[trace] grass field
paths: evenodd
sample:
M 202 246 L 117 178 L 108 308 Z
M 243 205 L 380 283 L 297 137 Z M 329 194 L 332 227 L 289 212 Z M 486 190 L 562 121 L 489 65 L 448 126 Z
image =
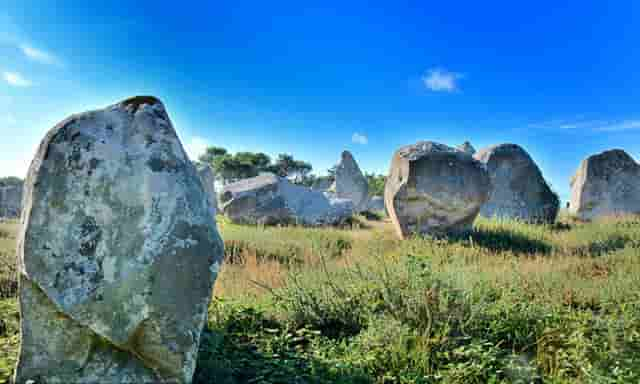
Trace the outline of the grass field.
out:
M 216 284 L 194 382 L 203 383 L 640 383 L 640 218 L 612 218 L 590 223 L 580 223 L 565 219 L 553 226 L 535 226 L 515 222 L 479 219 L 470 236 L 451 239 L 417 238 L 401 242 L 393 238 L 389 222 L 360 220 L 361 226 L 351 229 L 315 229 L 236 226 L 218 217 L 219 226 L 226 245 L 225 264 Z M 0 223 L 0 285 L 5 287 L 0 300 L 0 382 L 8 378 L 15 362 L 19 340 L 13 265 L 16 223 Z

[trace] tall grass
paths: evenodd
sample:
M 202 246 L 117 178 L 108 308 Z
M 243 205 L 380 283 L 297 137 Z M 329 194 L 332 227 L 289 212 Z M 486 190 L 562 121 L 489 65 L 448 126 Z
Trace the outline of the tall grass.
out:
M 217 282 L 199 357 L 195 383 L 629 383 L 640 382 L 640 221 L 636 216 L 583 223 L 565 219 L 555 225 L 533 225 L 506 220 L 478 219 L 471 234 L 453 238 L 415 238 L 398 242 L 388 222 L 362 220 L 363 226 L 347 229 L 309 229 L 294 227 L 237 226 L 219 218 L 219 227 L 226 244 L 225 262 Z M 0 382 L 14 362 L 17 349 L 17 315 L 14 297 L 0 301 L 5 314 L 0 311 Z M 4 258 L 13 258 L 15 225 L 8 230 L 2 253 Z

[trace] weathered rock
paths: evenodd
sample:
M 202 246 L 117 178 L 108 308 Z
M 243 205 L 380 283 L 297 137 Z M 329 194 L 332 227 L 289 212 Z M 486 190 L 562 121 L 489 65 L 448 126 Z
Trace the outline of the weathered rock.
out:
M 449 232 L 463 232 L 470 228 L 481 207 L 488 200 L 490 189 L 490 179 L 482 163 L 472 158 L 470 154 L 438 143 L 425 141 L 400 148 L 394 155 L 385 187 L 385 206 L 400 238 L 405 238 L 413 233 L 426 234 L 441 234 Z
M 357 212 L 366 211 L 368 204 L 368 183 L 366 179 L 359 168 L 352 155 L 349 151 L 343 151 L 341 157 L 341 161 L 337 164 L 335 172 L 335 179 L 329 191 L 333 192 L 339 198 L 352 200 L 355 211 Z
M 21 213 L 21 209 L 23 193 L 23 185 L 21 184 L 12 185 L 0 186 L 0 217 L 12 218 L 13 217 L 19 217 Z
M 270 174 L 243 180 L 224 186 L 220 193 L 221 210 L 232 222 L 247 224 L 298 224 L 311 226 L 339 224 L 353 215 L 353 203 L 347 199 L 334 198 L 330 195 L 291 183 L 287 179 Z
M 384 197 L 380 196 L 372 196 L 369 201 L 368 206 L 368 211 L 374 211 L 372 212 L 380 211 L 384 211 L 385 209 L 384 201 Z
M 473 157 L 485 164 L 491 180 L 492 188 L 489 201 L 482 206 L 480 214 L 486 217 L 496 217 L 516 219 L 528 222 L 539 223 L 551 223 L 555 221 L 559 208 L 559 199 L 546 182 L 540 170 L 528 153 L 521 147 L 515 144 L 501 144 L 482 149 Z
M 640 165 L 629 155 L 625 151 L 618 149 L 603 152 L 589 157 L 583 161 L 571 181 L 571 189 L 570 212 L 581 219 L 588 220 L 601 216 L 628 214 L 640 214 Z
M 473 147 L 469 141 L 465 141 L 465 142 L 457 147 L 458 150 L 468 153 L 473 156 L 476 152 L 475 148 Z
M 18 246 L 22 343 L 15 378 L 18 383 L 46 378 L 46 383 L 117 383 L 160 382 L 190 383 L 194 372 L 199 343 L 213 284 L 223 256 L 223 245 L 210 214 L 211 208 L 195 168 L 189 160 L 160 101 L 151 97 L 135 97 L 104 109 L 72 116 L 49 131 L 41 143 L 26 180 L 23 219 Z
M 318 177 L 313 183 L 311 187 L 311 189 L 322 192 L 327 191 L 332 187 L 334 180 L 333 178 L 329 177 Z
M 210 204 L 212 208 L 212 216 L 216 217 L 215 216 L 217 211 L 217 197 L 215 189 L 215 176 L 212 167 L 207 164 L 198 163 L 196 167 L 199 177 L 202 183 L 208 199 Z

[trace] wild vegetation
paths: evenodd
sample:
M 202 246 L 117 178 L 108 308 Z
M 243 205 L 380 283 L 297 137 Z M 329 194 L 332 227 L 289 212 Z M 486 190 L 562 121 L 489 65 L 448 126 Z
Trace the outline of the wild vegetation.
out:
M 225 264 L 219 276 L 210 308 L 208 328 L 204 331 L 195 379 L 196 383 L 614 383 L 640 382 L 640 218 L 609 218 L 586 224 L 565 219 L 554 225 L 532 225 L 509 221 L 478 219 L 471 235 L 450 239 L 416 238 L 402 242 L 393 238 L 388 222 L 359 219 L 352 229 L 306 229 L 294 227 L 251 227 L 234 225 L 219 217 L 219 226 L 226 244 Z M 0 298 L 0 383 L 8 378 L 17 358 L 19 318 L 13 285 Z M 14 261 L 16 223 L 4 223 L 0 225 L 0 281 L 15 281 L 15 269 L 10 266 Z

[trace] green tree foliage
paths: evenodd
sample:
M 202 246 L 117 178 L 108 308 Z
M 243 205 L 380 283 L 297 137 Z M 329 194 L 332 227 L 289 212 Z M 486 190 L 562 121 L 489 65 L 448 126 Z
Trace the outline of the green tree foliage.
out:
M 204 154 L 200 156 L 198 160 L 203 163 L 210 164 L 212 164 L 216 157 L 224 156 L 228 153 L 226 149 L 221 147 L 211 146 L 207 148 L 206 149 Z
M 19 185 L 23 183 L 23 180 L 17 177 L 11 176 L 7 177 L 1 177 L 0 180 L 0 186 L 4 186 Z
M 369 191 L 369 196 L 373 196 L 377 195 L 380 196 L 384 195 L 384 192 L 386 180 L 386 176 L 382 175 L 377 175 L 373 173 L 365 173 L 365 178 L 367 179 Z
M 296 160 L 291 154 L 280 153 L 276 160 L 269 168 L 271 172 L 281 177 L 290 177 L 296 182 L 303 183 L 306 181 L 308 184 L 309 173 L 311 172 L 312 168 L 311 164 L 300 160 Z
M 199 157 L 199 161 L 203 163 L 210 164 L 214 170 L 216 177 L 226 183 L 257 176 L 262 172 L 271 172 L 279 176 L 293 178 L 294 182 L 303 183 L 308 182 L 309 174 L 312 169 L 311 164 L 300 160 L 296 160 L 292 155 L 286 154 L 279 154 L 274 163 L 269 156 L 260 152 L 256 153 L 252 152 L 238 152 L 234 154 L 229 153 L 225 148 L 219 147 L 209 147 L 204 154 Z

